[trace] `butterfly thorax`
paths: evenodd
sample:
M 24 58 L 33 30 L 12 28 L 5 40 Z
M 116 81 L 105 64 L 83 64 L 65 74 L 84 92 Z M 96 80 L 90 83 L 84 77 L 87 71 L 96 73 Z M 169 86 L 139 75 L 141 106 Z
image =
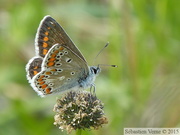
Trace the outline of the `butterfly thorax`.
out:
M 79 79 L 79 82 L 78 80 L 80 88 L 85 89 L 86 89 L 92 86 L 93 84 L 94 86 L 94 82 L 96 78 L 96 77 L 100 72 L 101 70 L 99 66 L 90 66 L 89 69 L 89 74 L 83 78 Z

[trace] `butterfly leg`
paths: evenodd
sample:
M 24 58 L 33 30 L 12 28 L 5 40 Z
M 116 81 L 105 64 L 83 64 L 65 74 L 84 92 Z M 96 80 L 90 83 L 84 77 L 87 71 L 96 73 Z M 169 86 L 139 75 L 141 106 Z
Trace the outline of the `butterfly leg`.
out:
M 95 96 L 96 96 L 95 90 L 96 92 L 96 88 L 95 84 L 91 84 L 90 91 L 91 94 Z

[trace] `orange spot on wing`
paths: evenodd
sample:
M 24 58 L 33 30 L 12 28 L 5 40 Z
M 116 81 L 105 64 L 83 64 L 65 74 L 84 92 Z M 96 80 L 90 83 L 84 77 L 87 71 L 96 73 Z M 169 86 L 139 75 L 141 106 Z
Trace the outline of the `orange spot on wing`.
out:
M 47 27 L 47 29 L 52 29 L 49 27 Z
M 48 35 L 50 33 L 47 31 L 46 30 L 45 35 Z
M 54 58 L 50 58 L 49 61 L 54 61 L 56 59 Z
M 45 77 L 46 76 L 42 75 L 38 78 L 41 79 Z
M 46 72 L 46 75 L 51 75 L 53 73 L 49 72 Z
M 43 81 L 42 77 L 41 79 L 38 79 L 38 82 L 42 82 Z
M 63 50 L 65 48 L 61 46 L 59 49 L 59 50 Z
M 44 41 L 48 41 L 50 39 L 48 37 L 44 37 L 43 39 Z
M 46 76 L 42 75 L 41 75 L 37 81 L 40 82 L 44 80 L 42 79 Z
M 56 50 L 55 49 L 54 53 L 58 53 L 60 51 Z
M 41 85 L 42 85 L 46 82 L 42 81 L 38 83 L 40 84 Z
M 33 73 L 35 76 L 38 72 L 37 71 L 33 71 Z
M 51 69 L 51 71 L 58 71 L 55 69 Z
M 43 49 L 43 55 L 46 55 L 48 51 L 47 49 Z
M 52 62 L 48 62 L 48 64 L 47 64 L 49 67 L 54 65 L 56 63 Z
M 37 69 L 39 67 L 37 66 L 36 66 L 32 69 Z
M 42 75 L 41 75 L 37 81 L 40 82 L 42 82 L 44 77 L 46 76 Z
M 43 89 L 44 89 L 48 86 L 45 84 L 40 87 Z
M 43 46 L 45 49 L 48 45 L 46 42 L 43 42 Z
M 51 57 L 54 57 L 52 58 L 56 57 L 56 54 L 52 54 Z
M 47 88 L 45 89 L 46 93 L 46 94 L 50 94 L 51 92 L 51 88 Z

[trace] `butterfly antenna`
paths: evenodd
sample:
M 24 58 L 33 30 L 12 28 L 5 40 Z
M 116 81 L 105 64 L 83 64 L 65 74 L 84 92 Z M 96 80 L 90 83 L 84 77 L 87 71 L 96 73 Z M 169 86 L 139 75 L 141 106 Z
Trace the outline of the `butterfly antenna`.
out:
M 102 66 L 106 66 L 115 67 L 119 67 L 117 65 L 113 65 L 103 64 L 98 64 L 98 67 Z
M 94 59 L 93 63 L 95 63 L 95 61 L 97 58 L 101 53 L 109 44 L 109 43 L 108 41 L 105 45 L 99 52 Z

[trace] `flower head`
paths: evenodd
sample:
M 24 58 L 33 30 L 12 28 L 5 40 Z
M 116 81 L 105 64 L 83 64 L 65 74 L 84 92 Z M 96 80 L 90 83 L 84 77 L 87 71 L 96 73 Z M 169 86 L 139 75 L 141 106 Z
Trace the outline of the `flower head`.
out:
M 58 126 L 62 130 L 66 130 L 69 134 L 72 130 L 81 129 L 90 129 L 94 128 L 95 129 L 99 129 L 100 126 L 101 128 L 103 124 L 107 124 L 108 123 L 107 119 L 104 114 L 103 107 L 103 103 L 94 95 L 89 92 L 82 91 L 74 92 L 76 91 L 71 91 L 66 94 L 60 99 L 57 100 L 57 102 L 54 107 L 54 112 L 56 112 L 56 114 L 54 117 L 55 121 L 54 124 Z

